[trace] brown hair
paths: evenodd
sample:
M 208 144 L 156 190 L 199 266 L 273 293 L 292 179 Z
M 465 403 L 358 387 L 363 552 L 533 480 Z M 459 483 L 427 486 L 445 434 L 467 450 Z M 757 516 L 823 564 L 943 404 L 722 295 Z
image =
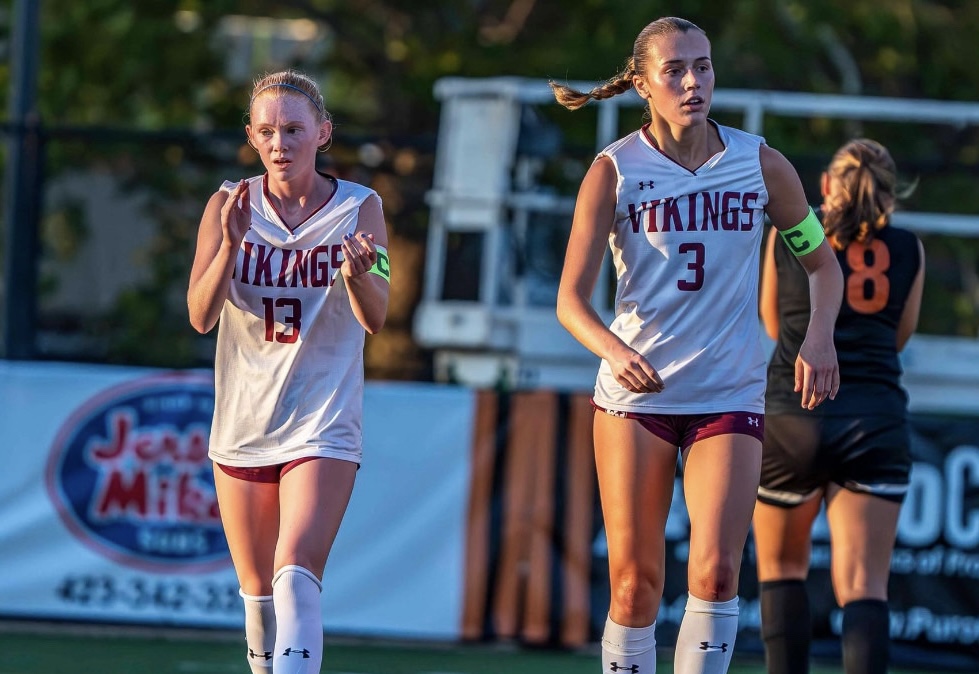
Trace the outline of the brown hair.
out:
M 604 84 L 594 88 L 587 92 L 582 92 L 567 86 L 558 84 L 554 80 L 548 81 L 557 102 L 568 109 L 574 110 L 583 106 L 593 99 L 598 100 L 606 99 L 628 91 L 633 87 L 632 77 L 645 71 L 650 42 L 655 38 L 678 32 L 686 33 L 693 29 L 706 35 L 706 32 L 690 21 L 676 17 L 662 17 L 650 23 L 640 32 L 635 41 L 632 56 L 627 60 L 623 70 L 608 80 Z
M 913 190 L 914 184 L 900 193 L 898 188 L 896 166 L 889 152 L 882 144 L 867 138 L 850 140 L 836 151 L 826 171 L 831 180 L 837 181 L 840 189 L 825 197 L 822 212 L 822 222 L 826 234 L 836 249 L 842 250 L 851 242 L 869 243 L 876 232 L 889 224 L 890 218 L 896 207 L 898 198 L 906 196 Z

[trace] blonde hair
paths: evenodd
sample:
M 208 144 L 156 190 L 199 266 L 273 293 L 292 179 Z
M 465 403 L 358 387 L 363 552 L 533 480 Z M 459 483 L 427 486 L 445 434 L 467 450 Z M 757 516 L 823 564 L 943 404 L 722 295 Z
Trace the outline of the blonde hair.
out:
M 873 240 L 875 232 L 888 225 L 899 199 L 908 195 L 914 188 L 914 184 L 899 192 L 896 165 L 888 150 L 879 142 L 865 138 L 850 140 L 836 151 L 826 171 L 830 179 L 836 182 L 838 189 L 832 189 L 824 199 L 822 211 L 822 220 L 825 233 L 836 249 L 841 250 L 854 241 L 866 244 Z
M 548 82 L 558 103 L 571 110 L 575 110 L 585 105 L 591 100 L 603 100 L 628 91 L 633 87 L 632 77 L 645 71 L 650 43 L 654 38 L 679 32 L 685 33 L 693 30 L 701 32 L 706 36 L 706 32 L 690 21 L 677 17 L 662 17 L 645 26 L 634 42 L 633 54 L 627 60 L 623 69 L 603 84 L 585 93 L 567 86 L 558 84 L 552 80 Z
M 317 123 L 321 124 L 332 120 L 331 115 L 326 111 L 323 97 L 318 85 L 311 77 L 299 71 L 291 69 L 269 73 L 255 80 L 249 102 L 248 113 L 249 119 L 255 100 L 260 96 L 266 96 L 281 97 L 287 95 L 300 96 L 308 100 L 314 108 L 317 118 Z M 321 151 L 329 147 L 331 140 L 319 147 Z

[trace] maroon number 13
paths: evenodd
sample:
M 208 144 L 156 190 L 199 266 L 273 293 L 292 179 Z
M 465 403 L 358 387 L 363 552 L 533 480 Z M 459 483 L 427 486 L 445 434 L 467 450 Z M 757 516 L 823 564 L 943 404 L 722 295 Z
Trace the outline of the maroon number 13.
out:
M 275 341 L 281 343 L 293 343 L 297 341 L 299 336 L 301 327 L 302 307 L 299 299 L 283 297 L 277 298 L 263 297 L 265 332 L 265 341 Z M 286 326 L 286 330 L 276 331 L 275 309 L 286 309 L 280 321 Z

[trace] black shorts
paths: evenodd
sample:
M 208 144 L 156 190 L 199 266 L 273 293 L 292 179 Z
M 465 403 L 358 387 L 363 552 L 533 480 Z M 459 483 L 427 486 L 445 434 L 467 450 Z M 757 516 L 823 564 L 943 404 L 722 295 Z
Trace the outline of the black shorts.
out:
M 860 418 L 788 414 L 768 414 L 766 418 L 761 475 L 758 499 L 765 504 L 788 507 L 800 504 L 831 482 L 851 491 L 870 494 L 897 503 L 902 502 L 908 488 L 911 465 L 909 424 L 904 418 L 890 416 L 869 416 Z

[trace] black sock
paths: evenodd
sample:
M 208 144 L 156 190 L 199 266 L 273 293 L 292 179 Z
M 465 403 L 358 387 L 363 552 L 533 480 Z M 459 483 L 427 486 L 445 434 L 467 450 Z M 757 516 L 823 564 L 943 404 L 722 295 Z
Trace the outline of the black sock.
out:
M 807 674 L 809 670 L 809 655 L 811 636 L 811 621 L 808 594 L 803 580 L 779 580 L 760 583 L 761 634 L 765 647 L 765 657 L 768 674 Z
M 847 603 L 843 608 L 842 639 L 842 650 L 844 670 L 847 674 L 886 674 L 888 663 L 889 631 L 889 613 L 886 601 L 872 599 L 864 599 Z

